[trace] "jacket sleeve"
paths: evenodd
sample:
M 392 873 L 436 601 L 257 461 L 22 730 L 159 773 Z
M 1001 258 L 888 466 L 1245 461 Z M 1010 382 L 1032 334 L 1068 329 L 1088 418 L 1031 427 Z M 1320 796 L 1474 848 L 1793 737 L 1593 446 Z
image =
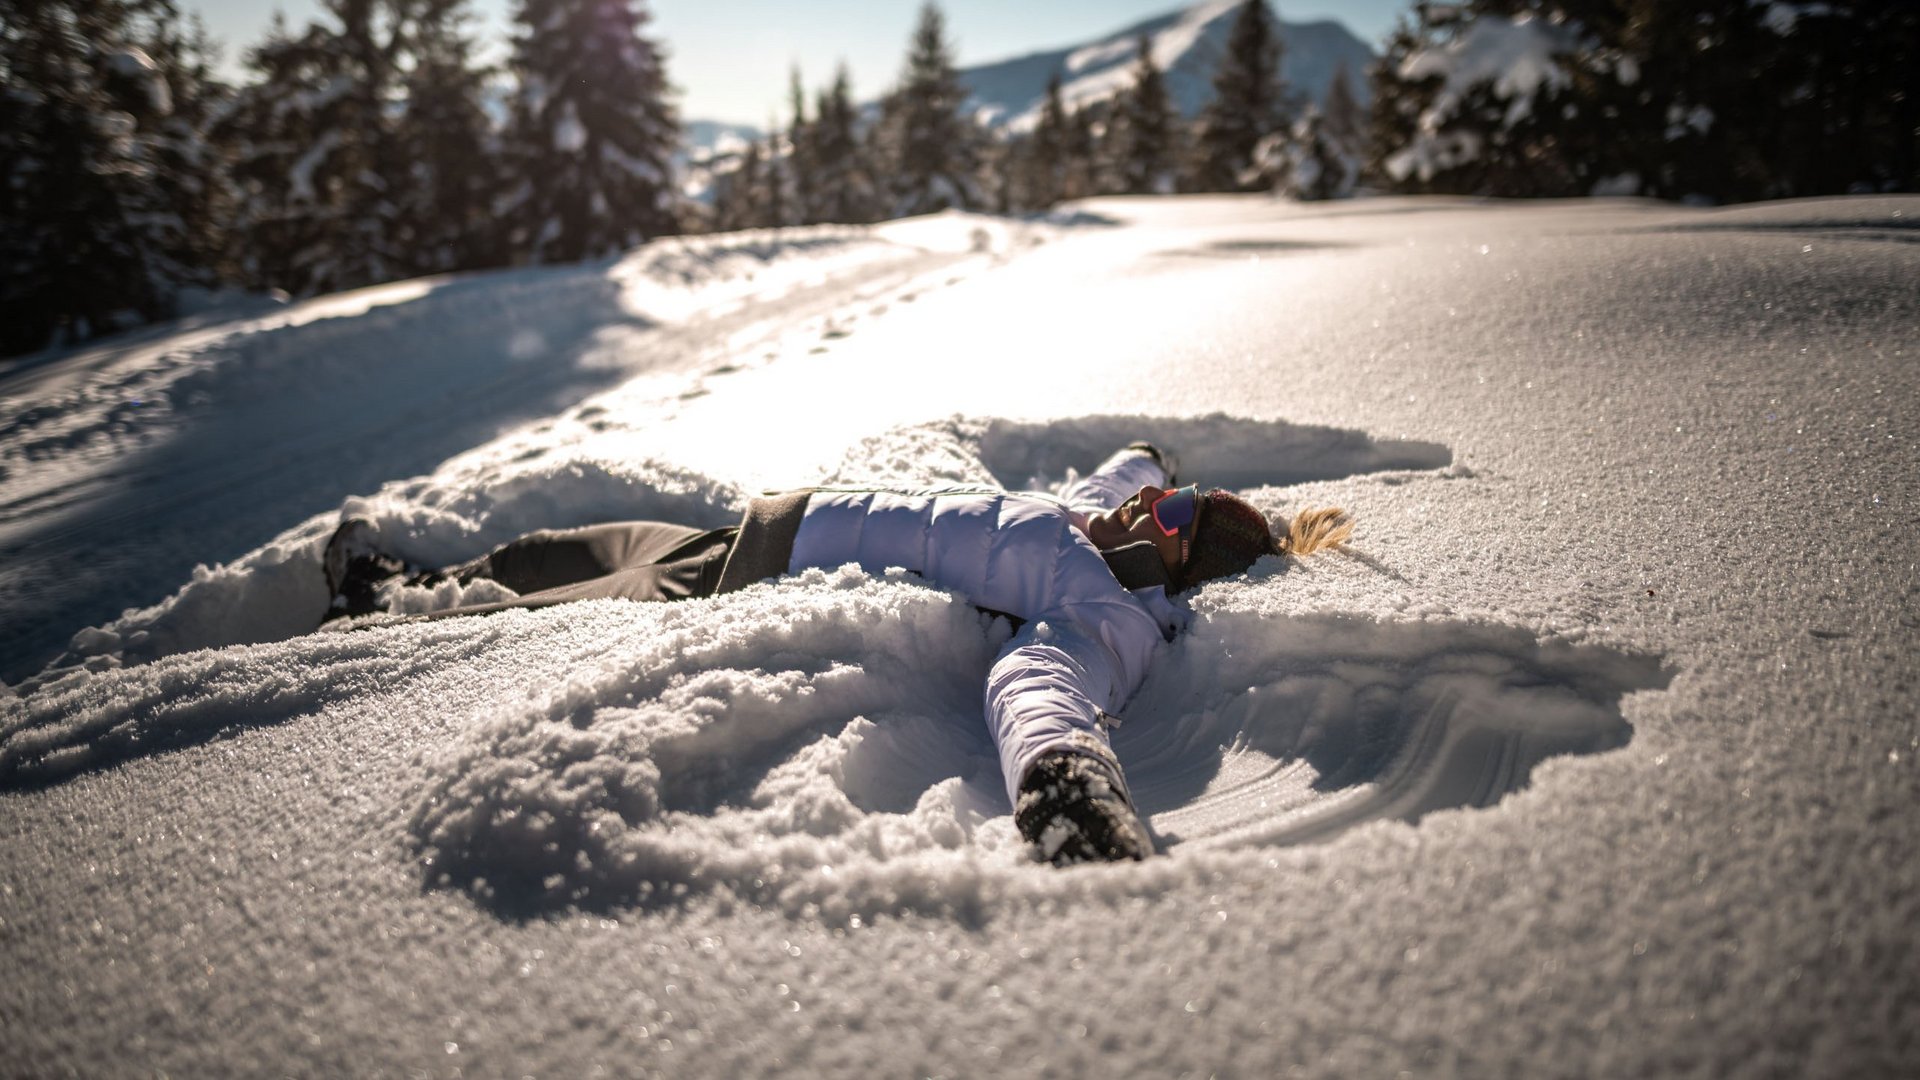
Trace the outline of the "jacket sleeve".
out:
M 1157 627 L 1145 613 L 1116 611 L 1113 619 L 1086 620 L 1042 618 L 1030 622 L 1006 645 L 988 674 L 984 709 L 999 755 L 1010 804 L 1017 803 L 1019 786 L 1028 769 L 1043 753 L 1063 749 L 1105 758 L 1118 775 L 1119 767 L 1110 750 L 1107 722 L 1137 690 L 1162 639 Z
M 1172 469 L 1163 452 L 1146 443 L 1135 443 L 1113 454 L 1091 473 L 1069 485 L 1061 495 L 1068 506 L 1083 514 L 1111 510 L 1147 484 L 1166 488 L 1173 482 Z

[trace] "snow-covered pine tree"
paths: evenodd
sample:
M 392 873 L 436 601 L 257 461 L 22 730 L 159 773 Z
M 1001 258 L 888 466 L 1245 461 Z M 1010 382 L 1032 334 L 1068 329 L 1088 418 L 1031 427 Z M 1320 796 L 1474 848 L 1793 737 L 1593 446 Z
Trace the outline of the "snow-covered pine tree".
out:
M 1344 61 L 1337 65 L 1328 85 L 1323 106 L 1324 126 L 1329 138 L 1344 149 L 1356 153 L 1361 151 L 1365 136 L 1366 116 L 1354 97 L 1349 70 Z
M 1376 74 L 1376 154 L 1398 189 L 1505 195 L 1645 194 L 1672 198 L 1753 199 L 1920 187 L 1920 94 L 1912 90 L 1920 56 L 1920 9 L 1908 3 L 1724 3 L 1717 0 L 1472 0 L 1463 4 L 1417 3 L 1414 24 L 1396 35 Z
M 1178 152 L 1175 142 L 1177 128 L 1162 72 L 1153 61 L 1151 37 L 1143 33 L 1138 40 L 1138 57 L 1133 84 L 1118 96 L 1109 133 L 1109 142 L 1115 145 L 1111 155 L 1117 175 L 1113 185 L 1120 192 L 1133 194 L 1170 193 L 1174 188 Z
M 762 161 L 764 178 L 763 189 L 758 198 L 764 214 L 764 226 L 779 227 L 792 224 L 790 192 L 791 188 L 790 154 L 783 151 L 778 125 L 770 119 Z
M 844 62 L 838 66 L 833 84 L 817 95 L 812 144 L 819 221 L 854 224 L 873 221 L 877 212 L 877 200 L 872 169 L 866 159 L 865 150 L 858 133 L 856 108 L 852 100 L 851 76 Z
M 147 144 L 154 170 L 151 192 L 156 204 L 135 211 L 135 222 L 147 230 L 160 263 L 160 273 L 171 288 L 192 287 L 211 290 L 233 281 L 228 232 L 233 211 L 233 192 L 224 157 L 209 137 L 213 120 L 227 105 L 233 91 L 212 74 L 219 53 L 198 15 L 183 19 L 170 0 L 154 0 L 134 35 L 156 69 L 142 78 L 157 74 L 165 80 L 166 111 L 147 108 L 139 125 L 139 135 Z M 149 85 L 131 92 L 151 105 L 157 87 Z
M 1265 169 L 1275 176 L 1274 192 L 1308 201 L 1349 197 L 1356 190 L 1364 158 L 1360 114 L 1347 83 L 1346 68 L 1342 65 L 1336 68 L 1325 95 L 1326 108 L 1307 104 L 1289 131 L 1268 136 L 1256 154 Z
M 921 8 L 901 83 L 883 103 L 880 134 L 876 140 L 891 195 L 890 217 L 928 213 L 951 207 L 972 208 L 985 204 L 979 177 L 981 135 L 973 123 L 959 112 L 967 94 L 959 80 L 940 7 L 931 0 Z
M 228 233 L 241 284 L 253 289 L 297 288 L 302 251 L 320 242 L 321 229 L 313 217 L 312 160 L 305 157 L 316 140 L 320 125 L 314 114 L 339 84 L 312 60 L 277 11 L 264 38 L 245 53 L 245 64 L 252 77 L 240 87 L 228 109 L 215 125 L 214 136 L 231 157 L 230 175 L 236 187 L 236 205 Z M 295 165 L 302 166 L 296 183 Z
M 398 76 L 408 44 L 410 0 L 322 0 L 330 20 L 314 20 L 296 37 L 277 16 L 265 40 L 250 52 L 247 60 L 257 79 L 241 89 L 217 132 L 232 149 L 234 177 L 241 191 L 234 229 L 245 281 L 256 288 L 277 287 L 296 294 L 331 292 L 394 279 L 409 269 L 394 193 L 404 168 L 391 105 L 399 93 Z
M 470 17 L 466 0 L 429 0 L 416 16 L 396 133 L 402 170 L 393 180 L 400 244 L 408 274 L 429 274 L 502 265 L 505 261 L 505 237 L 495 223 L 492 206 L 499 193 L 496 135 L 484 101 L 491 72 L 474 60 L 475 43 L 464 27 Z
M 150 216 L 165 206 L 155 132 L 174 108 L 166 75 L 135 41 L 138 19 L 172 13 L 169 5 L 141 0 L 45 1 L 10 5 L 0 23 L 0 352 L 17 353 L 59 341 L 70 343 L 169 312 L 177 268 L 167 249 L 180 238 L 176 224 Z
M 1421 115 L 1430 107 L 1441 81 L 1438 75 L 1416 75 L 1406 70 L 1408 60 L 1432 42 L 1430 23 L 1425 14 L 1426 0 L 1418 0 L 1411 11 L 1401 13 L 1383 44 L 1381 55 L 1368 68 L 1371 104 L 1367 119 L 1366 155 L 1362 173 L 1364 181 L 1389 190 L 1419 192 L 1431 181 L 1422 179 L 1396 159 L 1418 136 Z
M 768 224 L 765 203 L 765 172 L 760 141 L 756 139 L 748 143 L 735 168 L 716 177 L 713 216 L 714 231 L 725 232 L 764 227 Z
M 1063 197 L 1066 177 L 1066 143 L 1069 120 L 1061 94 L 1060 76 L 1057 71 L 1050 75 L 1043 98 L 1040 116 L 1032 131 L 1019 141 L 1018 150 L 1011 155 L 1017 178 L 1011 186 L 1011 200 L 1013 207 L 1038 211 L 1052 206 Z
M 1264 185 L 1253 167 L 1254 150 L 1263 137 L 1286 126 L 1284 90 L 1280 76 L 1281 42 L 1266 0 L 1245 0 L 1229 32 L 1228 41 L 1213 78 L 1213 97 L 1202 112 L 1192 186 L 1205 191 L 1250 190 Z
M 789 129 L 786 175 L 788 186 L 786 197 L 788 222 L 792 224 L 811 224 L 821 220 L 817 204 L 817 160 L 815 123 L 808 120 L 806 114 L 806 97 L 798 64 L 790 70 L 789 101 L 791 120 Z
M 1063 170 L 1060 196 L 1064 200 L 1074 200 L 1097 194 L 1097 140 L 1095 136 L 1093 110 L 1085 105 L 1068 114 L 1062 135 L 1061 152 Z
M 648 18 L 639 0 L 520 0 L 511 66 L 518 82 L 504 143 L 512 185 L 498 208 L 511 225 L 512 256 L 519 262 L 561 262 L 608 254 L 676 229 L 669 159 L 678 139 L 678 122 L 666 97 L 668 87 L 658 48 L 641 32 Z
M 1642 160 L 1633 164 L 1645 193 L 1679 197 L 1705 193 L 1724 200 L 1920 189 L 1920 4 L 1871 2 L 1716 4 L 1701 0 L 1625 0 L 1617 21 L 1606 22 L 1587 0 L 1567 6 L 1566 18 L 1577 19 L 1608 50 L 1631 60 L 1633 80 L 1594 81 L 1637 133 Z

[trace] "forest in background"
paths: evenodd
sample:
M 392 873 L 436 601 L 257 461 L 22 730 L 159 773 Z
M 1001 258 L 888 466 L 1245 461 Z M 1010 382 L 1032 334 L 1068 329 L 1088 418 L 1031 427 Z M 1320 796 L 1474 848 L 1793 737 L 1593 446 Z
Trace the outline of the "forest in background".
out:
M 811 94 L 796 70 L 784 127 L 715 163 L 703 198 L 689 197 L 676 174 L 681 122 L 644 0 L 518 0 L 508 61 L 498 71 L 482 63 L 466 0 L 325 0 L 326 15 L 297 30 L 281 21 L 245 52 L 247 77 L 234 86 L 215 76 L 218 44 L 172 0 L 0 0 L 0 356 L 62 346 L 189 310 L 227 291 L 311 295 L 423 275 L 604 257 L 660 235 L 834 222 L 856 224 L 953 208 L 1024 214 L 1090 195 L 1263 190 L 1309 200 L 1378 192 L 1526 196 L 1641 195 L 1706 202 L 1920 189 L 1920 6 L 1891 0 L 1779 3 L 1762 0 L 1486 0 L 1412 5 L 1369 72 L 1366 110 L 1341 71 L 1316 106 L 1280 80 L 1280 29 L 1266 0 L 1240 6 L 1215 69 L 1212 99 L 1193 117 L 1174 109 L 1144 37 L 1129 86 L 1115 97 L 1070 109 L 1056 75 L 1032 129 L 997 131 L 972 117 L 941 8 L 923 7 L 895 87 L 874 104 L 855 103 L 845 68 Z

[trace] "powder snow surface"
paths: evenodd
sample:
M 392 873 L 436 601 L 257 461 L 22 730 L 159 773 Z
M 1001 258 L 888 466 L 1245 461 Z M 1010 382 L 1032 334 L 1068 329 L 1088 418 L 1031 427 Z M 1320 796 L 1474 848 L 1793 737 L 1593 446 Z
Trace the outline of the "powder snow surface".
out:
M 1907 1074 L 1920 1062 L 1915 650 L 1920 623 L 1914 410 L 1918 199 L 1842 199 L 1699 211 L 1629 200 L 1509 205 L 1430 199 L 1298 207 L 1250 197 L 1087 202 L 1065 227 L 951 215 L 872 230 L 784 231 L 647 247 L 611 264 L 404 284 L 144 337 L 0 375 L 6 670 L 19 696 L 0 700 L 0 1035 L 21 1074 L 848 1075 Z M 1191 620 L 1123 714 L 1115 745 L 1162 854 L 1145 864 L 1058 871 L 1031 863 L 1011 824 L 978 698 L 1006 625 L 907 575 L 840 568 L 681 605 L 600 603 L 306 634 L 325 607 L 318 549 L 341 513 L 372 517 L 396 554 L 427 565 L 468 558 L 526 530 L 633 516 L 725 524 L 755 490 L 823 481 L 1056 487 L 1135 437 L 1173 449 L 1187 478 L 1237 489 L 1272 514 L 1335 502 L 1360 521 L 1351 551 L 1261 565 L 1182 600 Z M 398 597 L 410 611 L 460 602 L 446 587 Z

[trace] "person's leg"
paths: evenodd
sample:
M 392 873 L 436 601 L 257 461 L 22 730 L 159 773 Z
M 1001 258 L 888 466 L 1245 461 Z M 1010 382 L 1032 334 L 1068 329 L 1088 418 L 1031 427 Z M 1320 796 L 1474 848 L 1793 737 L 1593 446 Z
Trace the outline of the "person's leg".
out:
M 418 576 L 415 583 L 430 584 L 450 578 L 465 584 L 484 577 L 523 595 L 572 585 L 637 567 L 674 560 L 679 549 L 707 534 L 705 530 L 659 522 L 618 522 L 564 530 L 544 530 L 522 536 L 471 562 Z
M 419 616 L 433 618 L 489 613 L 510 608 L 534 608 L 588 599 L 623 599 L 637 601 L 669 601 L 714 595 L 726 558 L 738 531 L 735 527 L 694 532 L 680 543 L 663 551 L 652 542 L 630 548 L 629 557 L 654 556 L 658 561 L 640 563 L 586 579 L 523 593 L 518 599 L 458 607 Z M 565 559 L 581 557 L 577 553 L 559 557 Z
M 384 610 L 380 589 L 383 583 L 406 572 L 406 567 L 401 561 L 381 551 L 377 528 L 367 519 L 355 518 L 344 522 L 336 529 L 323 549 L 323 570 L 331 601 L 322 623 L 341 617 L 358 616 Z
M 475 613 L 513 607 L 533 607 L 578 599 L 613 597 L 640 600 L 669 600 L 712 595 L 737 529 L 702 530 L 674 524 L 651 522 L 622 522 L 565 530 L 546 530 L 518 538 L 468 563 L 412 574 L 404 579 L 408 585 L 431 586 L 452 579 L 464 584 L 481 579 L 493 580 L 522 595 L 517 600 L 449 609 L 436 615 Z M 323 622 L 345 615 L 362 615 L 385 611 L 385 582 L 408 572 L 398 560 L 377 552 L 377 533 L 369 523 L 355 518 L 337 531 L 327 550 L 328 585 L 336 597 Z

